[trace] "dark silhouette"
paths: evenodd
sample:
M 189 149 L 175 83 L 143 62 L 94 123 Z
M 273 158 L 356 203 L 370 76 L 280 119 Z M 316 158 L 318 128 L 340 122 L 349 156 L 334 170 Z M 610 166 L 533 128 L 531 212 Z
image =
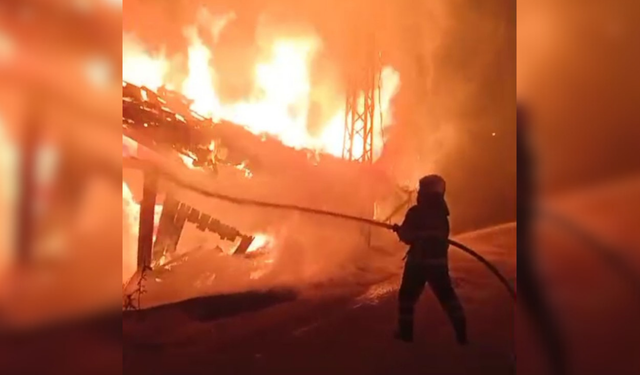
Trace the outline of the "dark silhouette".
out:
M 550 364 L 555 374 L 559 375 L 567 373 L 566 358 L 559 329 L 549 306 L 543 295 L 535 267 L 535 244 L 532 233 L 532 225 L 534 218 L 534 205 L 535 193 L 532 161 L 527 142 L 526 134 L 529 123 L 528 114 L 522 106 L 518 104 L 517 113 L 517 267 L 519 299 L 539 332 L 545 349 L 550 360 Z
M 428 282 L 435 295 L 447 314 L 455 330 L 457 341 L 462 345 L 467 344 L 466 318 L 462 307 L 453 286 L 449 273 L 448 262 L 449 212 L 447 204 L 444 198 L 445 190 L 445 182 L 440 176 L 430 175 L 421 179 L 417 200 L 417 204 L 410 208 L 402 224 L 394 226 L 394 230 L 398 235 L 401 241 L 409 245 L 402 281 L 399 291 L 399 317 L 396 338 L 406 342 L 413 342 L 414 307 Z

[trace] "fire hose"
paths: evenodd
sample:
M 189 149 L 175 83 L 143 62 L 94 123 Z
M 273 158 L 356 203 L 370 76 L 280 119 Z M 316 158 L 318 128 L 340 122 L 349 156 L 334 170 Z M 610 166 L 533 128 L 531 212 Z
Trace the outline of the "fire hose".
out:
M 192 190 L 204 196 L 220 200 L 239 205 L 247 205 L 266 208 L 295 211 L 310 214 L 332 217 L 361 223 L 389 230 L 393 230 L 394 225 L 374 220 L 335 212 L 288 204 L 282 204 L 262 201 L 245 198 L 240 198 L 214 192 L 194 186 L 179 180 L 173 176 L 163 173 L 178 186 Z M 457 248 L 477 260 L 491 272 L 505 288 L 513 300 L 516 301 L 516 294 L 515 290 L 504 275 L 491 263 L 481 255 L 469 247 L 452 239 L 447 239 L 450 245 Z
M 597 254 L 601 258 L 623 278 L 638 291 L 640 291 L 640 279 L 634 271 L 630 268 L 628 263 L 618 257 L 619 251 L 613 251 L 582 229 L 573 224 L 570 220 L 547 210 L 538 211 L 538 215 L 556 224 L 577 237 L 590 246 Z M 350 215 L 295 205 L 267 202 L 245 198 L 239 198 L 206 190 L 184 182 L 172 176 L 168 176 L 173 182 L 181 187 L 193 190 L 204 196 L 225 201 L 239 205 L 247 205 L 275 209 L 287 210 L 342 219 L 361 223 L 389 230 L 393 230 L 392 224 Z M 516 292 L 508 280 L 494 265 L 481 255 L 466 245 L 452 239 L 448 239 L 449 244 L 474 258 L 492 273 L 506 289 L 512 299 L 516 300 Z
M 152 168 L 154 173 L 161 174 L 176 185 L 196 192 L 204 196 L 225 201 L 234 204 L 286 210 L 331 217 L 357 222 L 389 230 L 393 230 L 393 225 L 379 221 L 328 211 L 288 204 L 282 204 L 237 197 L 210 191 L 183 181 L 168 171 L 162 171 L 156 168 Z M 622 277 L 640 293 L 640 277 L 630 268 L 628 263 L 618 257 L 618 251 L 614 251 L 594 238 L 588 235 L 587 231 L 575 225 L 568 219 L 547 210 L 538 210 L 537 215 L 554 223 L 576 236 L 592 248 L 598 256 L 607 262 L 609 266 L 615 269 L 618 273 Z M 511 297 L 516 301 L 516 291 L 505 276 L 491 263 L 477 252 L 465 245 L 452 239 L 448 239 L 449 244 L 477 260 L 494 275 L 505 288 Z M 142 160 L 135 158 L 130 158 L 140 162 Z

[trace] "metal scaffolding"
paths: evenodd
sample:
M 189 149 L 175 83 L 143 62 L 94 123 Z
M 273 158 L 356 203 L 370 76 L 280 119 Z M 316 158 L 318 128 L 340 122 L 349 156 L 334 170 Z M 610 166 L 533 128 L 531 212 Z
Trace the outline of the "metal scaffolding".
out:
M 375 52 L 374 43 L 370 43 L 360 64 L 355 64 L 350 76 L 346 99 L 345 123 L 342 155 L 344 159 L 368 163 L 372 163 L 374 158 L 374 120 L 376 105 L 376 95 L 381 68 L 379 57 Z

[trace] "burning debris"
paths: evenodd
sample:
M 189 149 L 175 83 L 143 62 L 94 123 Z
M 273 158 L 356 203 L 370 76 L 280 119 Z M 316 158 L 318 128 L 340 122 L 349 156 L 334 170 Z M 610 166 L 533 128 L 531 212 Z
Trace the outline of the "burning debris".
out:
M 232 253 L 238 255 L 243 255 L 258 248 L 251 248 L 255 237 L 242 233 L 237 229 L 208 214 L 201 212 L 197 209 L 169 197 L 165 199 L 162 215 L 159 220 L 158 227 L 158 231 L 164 235 L 159 239 L 154 239 L 153 259 L 151 264 L 163 265 L 167 259 L 172 257 L 175 252 L 185 224 L 188 223 L 194 224 L 196 229 L 201 232 L 208 232 L 217 234 L 221 240 L 234 243 L 240 238 L 240 242 Z M 262 247 L 268 243 L 265 239 L 261 237 Z

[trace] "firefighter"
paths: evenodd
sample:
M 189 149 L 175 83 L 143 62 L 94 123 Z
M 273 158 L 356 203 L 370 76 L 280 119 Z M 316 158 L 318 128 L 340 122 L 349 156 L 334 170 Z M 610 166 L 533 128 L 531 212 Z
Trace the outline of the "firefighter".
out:
M 407 253 L 401 285 L 399 291 L 399 312 L 398 329 L 395 338 L 407 342 L 413 342 L 414 308 L 426 284 L 429 284 L 436 297 L 448 316 L 455 331 L 457 342 L 461 345 L 467 344 L 466 319 L 463 308 L 453 287 L 448 268 L 449 210 L 444 196 L 446 184 L 443 178 L 437 175 L 428 175 L 420 180 L 416 206 L 412 206 L 408 211 L 402 224 L 393 226 L 400 240 L 410 246 Z

